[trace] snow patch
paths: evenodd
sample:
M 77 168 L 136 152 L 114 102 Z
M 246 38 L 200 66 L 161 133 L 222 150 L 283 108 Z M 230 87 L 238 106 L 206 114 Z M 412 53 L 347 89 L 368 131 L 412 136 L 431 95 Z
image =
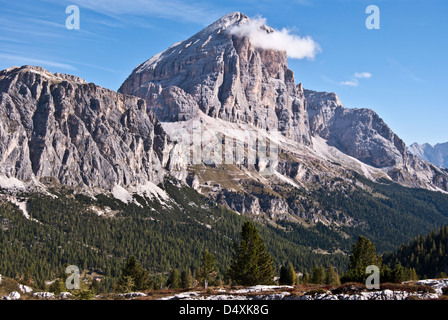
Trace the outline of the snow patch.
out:
M 291 286 L 285 286 L 267 285 L 258 285 L 250 287 L 249 287 L 245 289 L 242 289 L 231 292 L 233 293 L 240 294 L 257 292 L 272 291 L 276 290 L 277 289 L 292 289 L 295 287 Z
M 287 177 L 283 176 L 283 175 L 276 171 L 274 171 L 274 174 L 283 181 L 293 186 L 298 189 L 300 189 L 300 186 L 291 179 Z
M 127 190 L 122 187 L 118 185 L 115 185 L 111 192 L 113 196 L 117 199 L 121 201 L 126 204 L 133 201 L 133 199 L 131 195 Z
M 151 199 L 157 198 L 161 203 L 166 205 L 165 201 L 169 201 L 170 199 L 169 195 L 163 190 L 153 183 L 149 181 L 148 180 L 145 184 L 141 184 L 134 188 L 136 193 L 140 195 L 143 195 Z
M 0 176 L 0 188 L 11 190 L 25 190 L 25 184 L 21 181 L 13 177 L 9 177 L 9 178 L 4 176 Z

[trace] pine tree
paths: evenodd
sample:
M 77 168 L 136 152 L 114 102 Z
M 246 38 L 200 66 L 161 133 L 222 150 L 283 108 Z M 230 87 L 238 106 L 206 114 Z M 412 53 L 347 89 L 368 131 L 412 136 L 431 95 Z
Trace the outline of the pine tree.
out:
M 280 273 L 279 284 L 282 285 L 294 285 L 296 282 L 296 274 L 293 266 L 292 263 L 289 263 L 287 267 L 283 265 L 282 265 L 280 269 Z
M 403 266 L 399 263 L 398 262 L 392 272 L 392 282 L 396 283 L 400 283 L 406 280 L 405 274 L 405 270 Z
M 350 281 L 361 282 L 365 282 L 368 275 L 366 275 L 366 268 L 370 265 L 376 265 L 380 270 L 382 266 L 381 257 L 376 254 L 376 248 L 373 242 L 362 236 L 360 236 L 357 241 L 354 245 L 349 260 L 348 272 L 343 277 L 344 282 Z
M 235 284 L 244 285 L 271 284 L 273 283 L 274 271 L 273 261 L 270 255 L 266 250 L 265 246 L 253 222 L 249 221 L 244 223 L 241 234 L 241 240 L 239 244 L 234 243 L 234 252 L 231 265 L 229 271 L 229 276 Z
M 189 267 L 187 270 L 182 271 L 180 278 L 180 284 L 181 288 L 187 289 L 192 287 L 193 285 L 193 279 L 192 275 L 191 270 Z
M 310 281 L 310 276 L 308 272 L 305 272 L 302 277 L 301 282 L 303 284 L 305 284 L 310 283 L 311 279 Z
M 134 256 L 130 256 L 127 260 L 122 270 L 121 276 L 117 282 L 117 289 L 134 291 L 135 290 L 143 290 L 149 288 L 150 284 L 149 274 L 137 260 Z
M 337 273 L 332 265 L 329 265 L 329 266 L 326 271 L 326 278 L 325 283 L 328 285 L 337 286 L 341 284 L 338 273 Z
M 287 276 L 288 271 L 286 267 L 287 266 L 282 265 L 280 269 L 280 273 L 279 282 L 280 285 L 288 285 L 287 280 L 288 274 Z
M 216 259 L 215 259 L 214 255 L 205 250 L 203 253 L 202 262 L 197 274 L 197 279 L 201 285 L 206 286 L 207 283 L 209 285 L 213 282 L 217 275 Z
M 325 274 L 325 270 L 323 266 L 321 265 L 317 266 L 315 266 L 312 272 L 311 277 L 311 283 L 316 284 L 325 284 L 326 275 Z
M 413 280 L 414 281 L 419 280 L 418 276 L 416 272 L 415 268 L 411 268 L 410 271 L 409 276 L 409 280 Z
M 168 279 L 167 282 L 167 287 L 168 285 L 170 289 L 176 289 L 180 288 L 181 284 L 179 271 L 175 268 L 174 268 L 170 274 Z

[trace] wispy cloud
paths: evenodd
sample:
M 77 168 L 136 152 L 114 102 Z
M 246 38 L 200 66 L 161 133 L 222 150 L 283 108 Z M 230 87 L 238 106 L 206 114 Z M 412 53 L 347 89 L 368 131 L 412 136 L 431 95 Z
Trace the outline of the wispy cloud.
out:
M 266 31 L 266 19 L 261 17 L 257 17 L 250 20 L 248 23 L 235 26 L 229 29 L 229 33 L 244 37 L 242 36 L 248 37 L 251 43 L 257 48 L 277 50 L 287 52 L 288 57 L 298 59 L 308 58 L 313 59 L 317 53 L 321 52 L 320 46 L 309 36 L 303 37 L 293 34 L 288 29 L 276 30 L 269 32 Z
M 203 2 L 171 0 L 135 0 L 131 1 L 113 0 L 70 0 L 71 3 L 91 10 L 104 15 L 109 16 L 124 22 L 132 24 L 132 19 L 124 19 L 125 16 L 152 17 L 158 17 L 170 20 L 190 22 L 201 24 L 205 23 L 207 24 L 217 19 L 225 13 L 212 8 L 209 2 L 203 1 Z
M 346 86 L 357 87 L 359 85 L 359 81 L 356 79 L 351 79 L 353 80 L 344 81 L 340 82 L 341 85 Z
M 357 87 L 359 84 L 359 79 L 368 79 L 372 77 L 372 74 L 368 72 L 356 72 L 355 74 L 354 72 L 352 79 L 345 81 L 339 82 L 340 85 L 352 87 Z
M 30 65 L 47 66 L 61 68 L 71 70 L 77 70 L 77 68 L 73 66 L 68 64 L 50 60 L 38 59 L 27 57 L 8 54 L 4 54 L 0 53 L 0 58 L 10 61 L 15 65 Z
M 369 79 L 367 78 L 371 78 L 372 74 L 368 72 L 360 72 L 362 73 L 356 72 L 354 75 L 354 77 L 360 79 L 365 78 Z

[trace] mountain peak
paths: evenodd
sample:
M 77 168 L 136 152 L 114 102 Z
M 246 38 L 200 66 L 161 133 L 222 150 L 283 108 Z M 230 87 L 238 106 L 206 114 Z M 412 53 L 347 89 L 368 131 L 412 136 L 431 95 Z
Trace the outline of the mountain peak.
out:
M 81 84 L 87 84 L 87 81 L 79 77 L 62 73 L 52 73 L 44 68 L 39 66 L 25 65 L 20 67 L 16 66 L 4 70 L 0 72 L 0 80 L 7 78 L 24 77 L 32 76 L 33 77 L 37 76 L 43 79 L 54 81 L 52 82 L 68 81 Z
M 293 72 L 288 68 L 286 52 L 272 49 L 263 49 L 253 44 L 248 36 L 234 32 L 234 28 L 246 26 L 259 28 L 267 33 L 275 31 L 263 24 L 250 25 L 251 20 L 242 12 L 233 12 L 224 16 L 188 39 L 175 44 L 136 67 L 120 88 L 119 92 L 137 96 L 146 100 L 148 106 L 161 121 L 172 122 L 194 119 L 199 110 L 208 116 L 234 122 L 248 123 L 262 129 L 278 130 L 288 137 L 309 145 L 310 139 L 305 124 L 307 117 L 304 104 L 303 87 L 295 83 Z
M 207 27 L 206 29 L 224 29 L 236 24 L 238 24 L 244 21 L 250 21 L 249 17 L 246 15 L 240 12 L 232 12 L 222 17 Z

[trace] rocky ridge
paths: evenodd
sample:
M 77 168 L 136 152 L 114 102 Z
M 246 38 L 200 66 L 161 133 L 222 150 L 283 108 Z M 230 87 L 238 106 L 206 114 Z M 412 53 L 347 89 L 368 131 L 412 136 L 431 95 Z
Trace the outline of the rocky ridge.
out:
M 199 115 L 239 124 L 247 124 L 254 128 L 271 132 L 277 131 L 285 137 L 294 141 L 297 148 L 308 146 L 316 150 L 313 142 L 315 138 L 322 138 L 329 145 L 369 166 L 380 169 L 391 179 L 407 186 L 448 191 L 448 173 L 408 153 L 404 143 L 384 122 L 375 112 L 369 109 L 345 109 L 336 94 L 305 90 L 301 83 L 296 84 L 293 72 L 288 68 L 286 52 L 260 49 L 253 46 L 247 36 L 239 37 L 228 30 L 250 23 L 251 19 L 239 12 L 234 12 L 223 17 L 187 40 L 177 43 L 136 67 L 118 91 L 138 96 L 147 101 L 147 105 L 162 122 L 178 123 L 193 120 Z M 276 32 L 268 26 L 260 26 L 266 33 Z
M 437 144 L 433 146 L 427 143 L 422 144 L 414 143 L 407 148 L 408 152 L 417 156 L 423 160 L 431 163 L 441 168 L 448 168 L 448 143 L 443 143 Z
M 57 73 L 53 74 L 40 67 L 25 66 L 7 69 L 0 73 L 0 175 L 5 183 L 14 179 L 31 183 L 50 182 L 76 188 L 98 188 L 110 190 L 117 186 L 143 185 L 148 182 L 158 184 L 165 174 L 164 168 L 169 158 L 169 143 L 160 123 L 152 113 L 147 111 L 145 101 L 136 97 L 123 95 L 87 82 L 77 77 Z

